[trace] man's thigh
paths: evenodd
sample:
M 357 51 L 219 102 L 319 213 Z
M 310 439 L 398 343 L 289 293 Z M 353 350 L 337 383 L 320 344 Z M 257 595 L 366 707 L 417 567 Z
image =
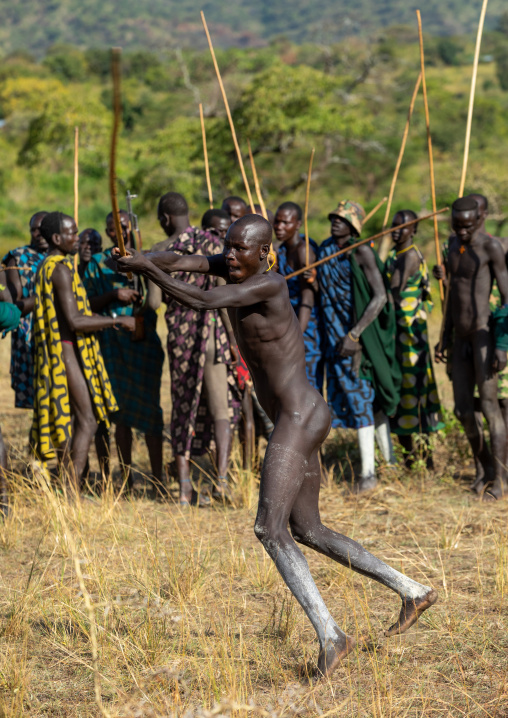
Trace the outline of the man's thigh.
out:
M 462 414 L 470 412 L 474 412 L 474 389 L 476 382 L 475 373 L 474 352 L 472 344 L 470 340 L 464 338 L 456 337 L 454 342 L 452 360 L 452 380 L 456 413 Z
M 72 414 L 78 422 L 83 424 L 94 420 L 94 414 L 90 394 L 74 345 L 67 343 L 62 343 L 62 353 L 66 371 L 69 394 L 69 398 Z
M 492 366 L 494 350 L 494 338 L 489 330 L 485 329 L 477 332 L 473 335 L 471 343 L 472 344 L 475 376 L 475 381 L 478 387 L 481 400 L 488 400 L 497 401 L 497 374 L 493 371 Z

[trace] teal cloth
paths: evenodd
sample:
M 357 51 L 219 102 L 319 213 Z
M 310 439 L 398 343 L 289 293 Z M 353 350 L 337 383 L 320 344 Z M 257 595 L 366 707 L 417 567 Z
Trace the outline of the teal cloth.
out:
M 19 325 L 21 318 L 21 310 L 14 304 L 7 302 L 0 302 L 0 330 L 3 330 L 3 338 L 10 331 L 15 330 Z
M 402 380 L 402 371 L 396 356 L 396 316 L 390 289 L 387 280 L 384 276 L 384 267 L 375 250 L 373 250 L 377 266 L 384 280 L 388 298 L 387 302 L 378 316 L 361 334 L 360 339 L 362 346 L 362 361 L 360 371 L 360 376 L 370 382 L 374 389 L 376 398 L 376 409 L 380 409 L 389 417 L 394 416 L 400 401 L 400 395 Z M 372 290 L 364 273 L 359 266 L 355 258 L 356 250 L 351 253 L 351 259 L 353 302 L 355 313 L 355 321 L 362 316 L 372 297 Z
M 494 329 L 496 344 L 496 349 L 499 349 L 503 351 L 508 351 L 508 307 L 503 306 L 497 308 L 493 313 Z

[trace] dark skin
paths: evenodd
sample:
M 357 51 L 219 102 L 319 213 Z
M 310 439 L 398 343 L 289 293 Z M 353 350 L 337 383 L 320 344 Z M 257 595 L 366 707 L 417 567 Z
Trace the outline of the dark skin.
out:
M 158 219 L 161 227 L 168 237 L 152 247 L 152 252 L 164 252 L 169 250 L 172 245 L 178 238 L 190 225 L 190 220 L 188 214 L 182 215 L 175 215 L 166 211 L 163 204 L 159 203 L 158 210 Z M 217 419 L 214 423 L 214 432 L 217 451 L 217 468 L 219 476 L 226 476 L 228 467 L 231 443 L 231 428 L 229 422 Z M 193 492 L 191 480 L 191 467 L 189 459 L 184 455 L 176 455 L 175 460 L 180 488 L 180 504 L 187 505 L 191 503 L 193 496 Z M 231 349 L 233 360 L 237 362 L 236 347 L 236 341 L 231 341 Z M 221 228 L 226 221 L 219 218 Z
M 300 235 L 302 220 L 298 218 L 297 210 L 279 208 L 276 213 L 274 223 L 274 231 L 278 241 L 284 244 L 286 248 L 288 263 L 294 271 L 306 266 L 306 251 L 305 242 Z M 302 332 L 306 330 L 315 301 L 315 294 L 316 286 L 308 282 L 303 275 L 300 275 L 301 303 L 298 318 Z M 311 246 L 309 246 L 309 263 L 314 263 L 316 256 Z
M 79 492 L 79 484 L 87 459 L 89 448 L 97 427 L 87 383 L 84 377 L 76 347 L 76 332 L 95 332 L 108 327 L 120 327 L 134 331 L 134 320 L 130 317 L 119 317 L 85 316 L 79 312 L 72 286 L 72 277 L 69 268 L 60 262 L 55 268 L 52 277 L 52 281 L 55 293 L 55 302 L 57 317 L 62 343 L 62 353 L 66 371 L 73 428 L 72 438 L 69 446 L 63 447 L 62 466 L 69 482 L 69 487 L 76 497 Z M 62 220 L 62 230 L 60 234 L 52 234 L 48 255 L 75 255 L 78 250 L 78 230 L 73 218 L 67 217 Z
M 436 348 L 436 361 L 443 361 L 454 330 L 454 338 L 452 374 L 455 403 L 455 412 L 465 429 L 476 461 L 482 466 L 484 473 L 491 464 L 490 453 L 485 445 L 474 414 L 474 389 L 476 384 L 479 390 L 481 409 L 489 425 L 494 472 L 494 483 L 487 493 L 483 493 L 483 499 L 501 498 L 507 493 L 505 461 L 506 430 L 497 399 L 497 373 L 506 366 L 506 353 L 495 348 L 494 336 L 489 326 L 491 313 L 489 303 L 493 278 L 497 281 L 503 305 L 508 301 L 508 274 L 503 249 L 498 240 L 481 231 L 481 213 L 476 210 L 452 212 L 452 224 L 455 234 L 450 241 L 448 266 L 450 283 L 448 305 L 442 344 Z M 486 488 L 479 476 L 477 489 L 480 493 Z
M 224 200 L 221 209 L 225 210 L 230 215 L 231 223 L 233 223 L 238 219 L 244 216 L 248 213 L 248 209 L 246 204 L 242 201 L 236 200 Z
M 82 278 L 87 265 L 94 254 L 100 252 L 102 248 L 101 243 L 93 238 L 92 230 L 88 229 L 80 233 L 78 250 L 79 254 L 79 259 L 78 272 Z
M 213 216 L 210 221 L 210 226 L 206 227 L 202 228 L 217 235 L 223 242 L 231 224 L 231 220 L 217 216 Z
M 391 282 L 392 295 L 396 306 L 400 305 L 400 294 L 405 290 L 409 278 L 418 271 L 420 264 L 420 257 L 416 249 L 411 247 L 414 243 L 414 239 L 417 229 L 417 224 L 392 232 L 391 236 L 397 253 L 401 253 L 396 259 Z M 413 442 L 412 435 L 398 435 L 399 441 L 406 453 L 406 464 L 409 468 L 413 461 Z M 415 219 L 412 213 L 403 211 L 396 213 L 391 224 L 393 228 Z M 432 465 L 432 458 L 428 447 L 425 455 L 427 465 L 430 469 Z
M 131 466 L 132 462 L 132 448 L 133 436 L 131 427 L 116 422 L 115 427 L 115 438 L 119 460 L 128 478 L 129 488 L 132 484 Z M 138 303 L 140 299 L 140 294 L 137 290 L 125 287 L 121 287 L 91 299 L 90 303 L 93 311 L 98 312 L 104 311 L 109 304 L 117 301 L 125 305 Z M 144 434 L 150 460 L 152 474 L 158 482 L 162 482 L 163 454 L 163 439 L 161 435 Z M 110 454 L 109 433 L 102 428 L 97 434 L 95 444 L 100 466 L 106 475 L 109 471 L 109 458 Z M 125 212 L 120 212 L 120 222 L 124 244 L 127 249 L 131 247 L 131 234 L 129 230 L 129 215 Z M 116 248 L 118 244 L 115 226 L 113 217 L 109 217 L 106 222 L 106 233 Z M 129 318 L 135 323 L 135 317 Z
M 163 205 L 159 203 L 157 216 L 160 225 L 166 235 L 166 239 L 152 246 L 152 252 L 164 251 L 170 248 L 171 246 L 178 238 L 190 225 L 189 214 L 175 215 L 166 211 Z
M 306 376 L 304 343 L 299 323 L 290 303 L 286 280 L 281 275 L 267 271 L 272 227 L 260 217 L 249 215 L 238 221 L 228 230 L 223 255 L 213 257 L 179 256 L 170 252 L 142 256 L 137 253 L 117 261 L 122 271 L 140 271 L 160 285 L 163 290 L 185 305 L 197 310 L 227 308 L 241 352 L 247 362 L 261 405 L 276 425 L 267 447 L 262 471 L 258 511 L 254 531 L 312 623 L 320 641 L 318 668 L 322 675 L 329 675 L 355 645 L 355 640 L 342 632 L 329 613 L 313 581 L 307 562 L 294 541 L 301 543 L 364 575 L 369 576 L 399 592 L 403 602 L 399 621 L 389 630 L 389 634 L 402 632 L 415 622 L 419 614 L 438 599 L 435 591 L 414 582 L 395 571 L 350 539 L 329 529 L 321 523 L 318 506 L 320 485 L 319 449 L 330 429 L 330 415 L 324 399 L 309 383 Z M 193 271 L 223 277 L 227 284 L 205 291 L 174 279 L 167 274 L 176 271 Z
M 22 312 L 22 316 L 25 316 L 33 311 L 35 299 L 35 295 L 23 298 L 22 287 L 19 272 L 11 269 L 7 273 L 7 288 L 12 296 L 12 300 Z M 39 212 L 32 216 L 29 226 L 31 238 L 30 246 L 40 252 L 46 252 L 48 248 L 48 244 L 40 233 L 40 225 L 47 212 Z M 12 257 L 7 264 L 8 267 L 17 267 L 15 260 Z

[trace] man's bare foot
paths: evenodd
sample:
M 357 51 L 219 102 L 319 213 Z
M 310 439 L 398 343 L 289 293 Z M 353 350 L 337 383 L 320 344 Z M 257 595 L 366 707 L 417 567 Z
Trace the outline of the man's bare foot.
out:
M 491 486 L 482 492 L 480 496 L 480 500 L 484 502 L 490 502 L 502 499 L 508 497 L 508 485 L 500 480 L 496 480 Z
M 438 598 L 438 594 L 436 590 L 430 589 L 428 593 L 423 597 L 418 599 L 407 599 L 403 600 L 401 609 L 398 621 L 394 624 L 385 632 L 385 636 L 389 637 L 395 635 L 404 633 L 407 630 L 416 622 L 422 613 L 436 603 Z
M 353 485 L 353 491 L 357 494 L 364 493 L 373 489 L 377 486 L 377 478 L 374 476 L 370 476 L 368 477 L 361 477 L 360 480 Z
M 324 648 L 320 651 L 318 659 L 318 674 L 322 677 L 329 677 L 339 664 L 353 649 L 357 644 L 356 640 L 352 637 L 346 635 L 335 642 L 331 642 Z

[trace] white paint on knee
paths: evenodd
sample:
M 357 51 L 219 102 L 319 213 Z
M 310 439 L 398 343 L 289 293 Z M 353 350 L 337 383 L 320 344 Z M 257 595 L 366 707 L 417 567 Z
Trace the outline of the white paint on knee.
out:
M 361 478 L 364 479 L 376 476 L 375 475 L 375 461 L 374 438 L 374 425 L 359 428 L 357 432 L 361 462 Z
M 379 448 L 386 462 L 391 465 L 396 465 L 396 460 L 391 439 L 389 419 L 381 410 L 374 415 L 375 425 L 375 437 Z

